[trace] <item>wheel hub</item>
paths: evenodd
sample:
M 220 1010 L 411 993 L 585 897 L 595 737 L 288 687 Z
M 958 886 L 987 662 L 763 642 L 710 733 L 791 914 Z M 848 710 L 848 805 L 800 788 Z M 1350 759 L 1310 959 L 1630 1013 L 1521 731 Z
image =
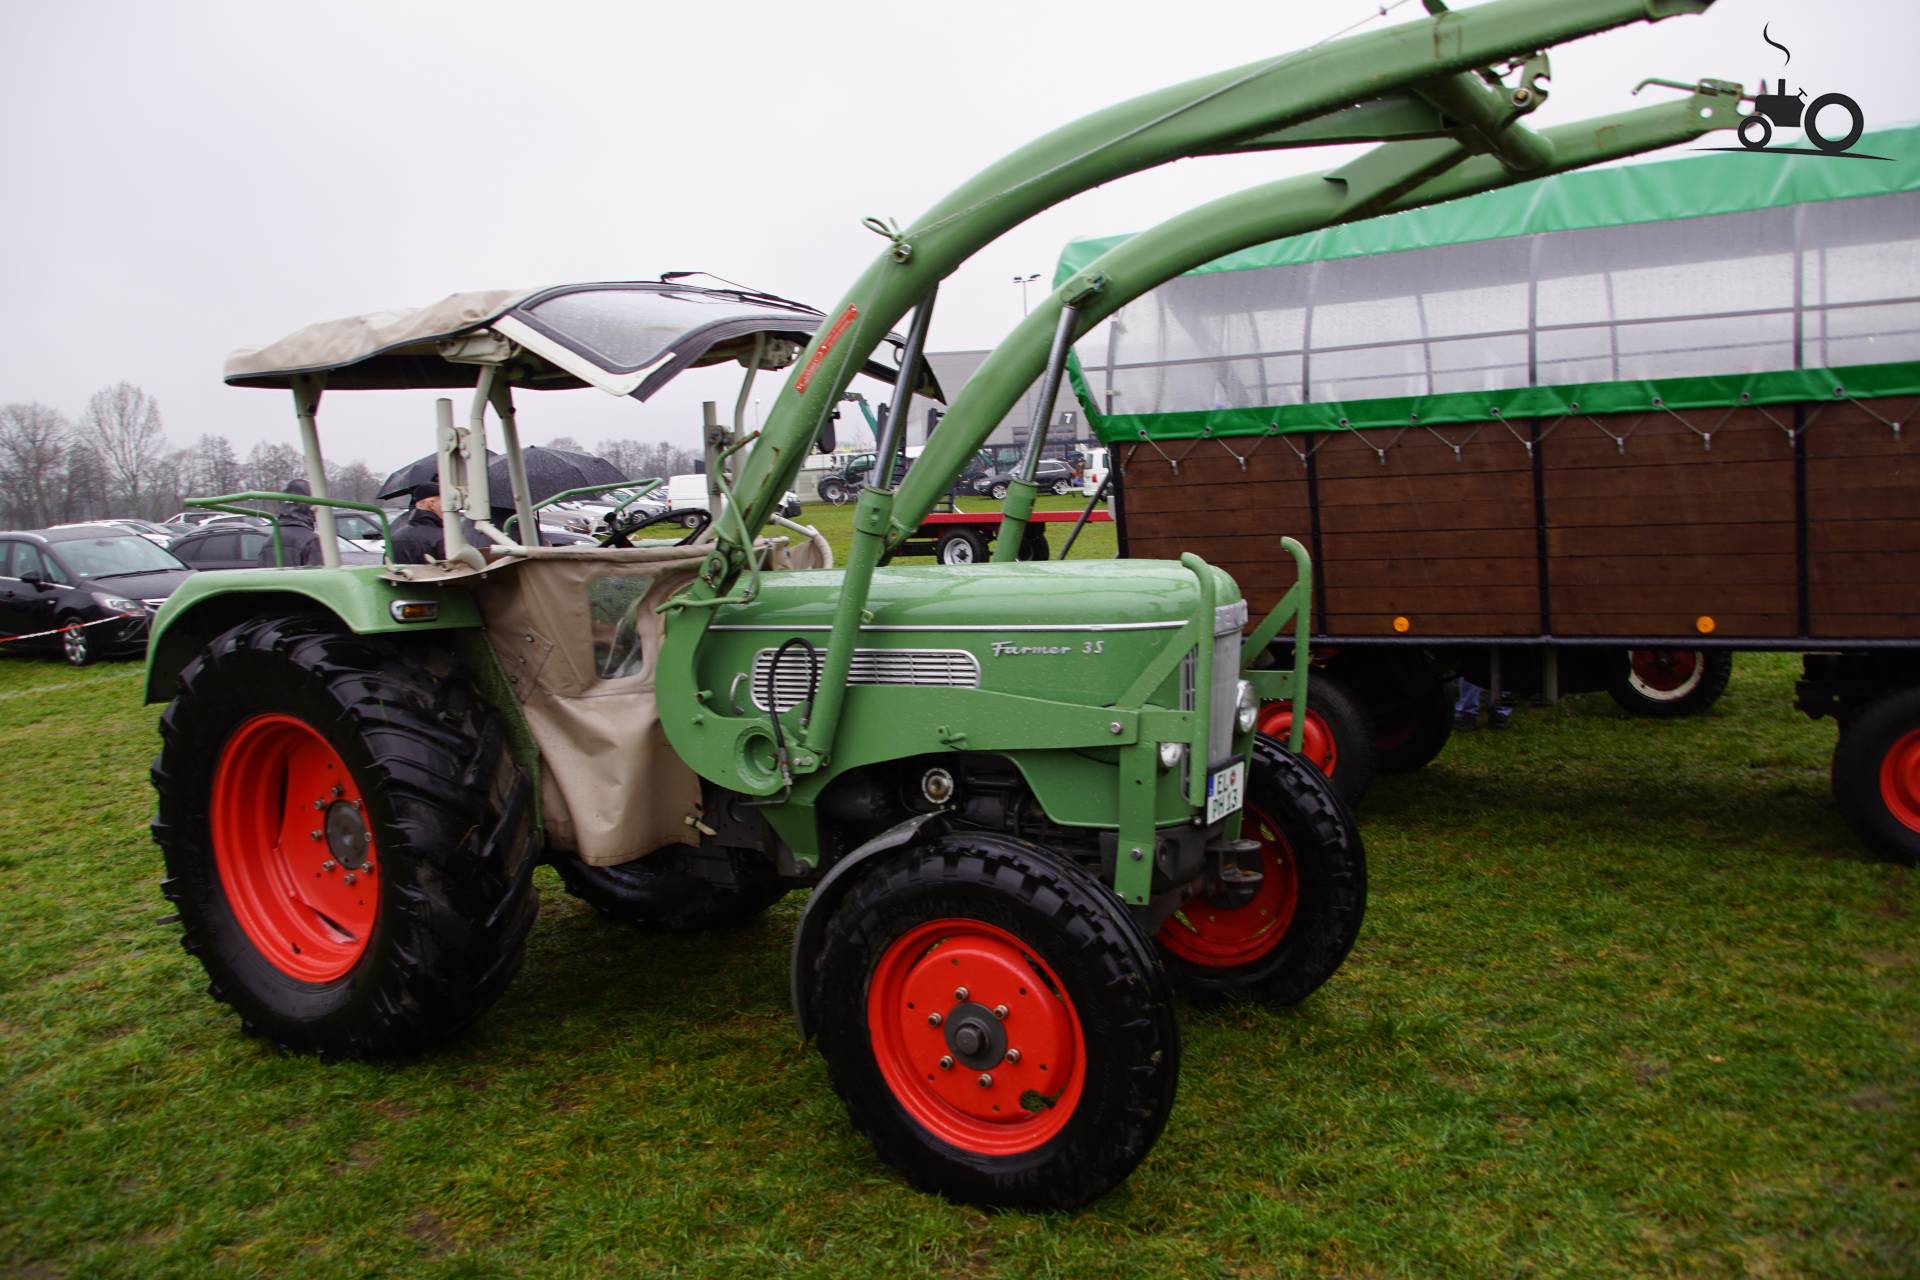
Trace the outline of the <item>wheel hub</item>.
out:
M 330 853 L 339 865 L 350 870 L 358 870 L 365 864 L 371 839 L 358 802 L 336 799 L 327 806 L 324 825 L 325 838 Z
M 1004 1026 L 988 1008 L 974 1001 L 954 1006 L 944 1021 L 947 1042 L 953 1056 L 959 1064 L 974 1070 L 985 1070 L 998 1066 L 1006 1054 L 1007 1036 Z

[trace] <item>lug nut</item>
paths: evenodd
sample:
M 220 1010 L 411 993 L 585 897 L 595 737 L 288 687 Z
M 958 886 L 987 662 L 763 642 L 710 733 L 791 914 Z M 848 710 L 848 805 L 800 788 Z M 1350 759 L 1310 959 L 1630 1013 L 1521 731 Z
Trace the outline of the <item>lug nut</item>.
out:
M 333 871 L 336 867 L 336 862 L 330 858 L 324 860 L 322 864 L 322 869 L 326 871 Z
M 1009 1011 L 1008 1006 L 1004 1004 L 999 1004 L 994 1006 L 992 1012 L 997 1019 L 1003 1020 L 1008 1017 Z
M 348 872 L 344 877 L 344 883 L 351 886 L 357 882 L 357 876 L 352 872 Z
M 954 997 L 956 1001 L 964 1002 L 969 998 L 969 991 L 967 987 L 962 986 L 955 988 Z
M 325 803 L 324 799 L 317 799 L 313 801 L 312 807 L 316 811 L 322 811 L 325 807 Z
M 1005 1060 L 1010 1064 L 1017 1065 L 1021 1059 L 1020 1051 L 1016 1048 L 1009 1048 L 1005 1054 Z
M 344 789 L 341 784 L 337 783 L 331 787 L 331 794 L 333 798 L 338 798 L 342 797 L 344 793 Z
M 322 830 L 317 829 L 310 831 L 310 839 L 317 842 L 323 838 L 323 834 Z
M 981 1088 L 990 1088 L 993 1083 L 993 1077 L 987 1073 L 982 1073 L 978 1078 L 978 1083 Z
M 927 1020 L 929 1025 L 937 1027 L 943 1023 L 943 1015 L 936 1011 L 929 1014 Z
M 948 1070 L 952 1068 L 954 1064 L 954 1059 L 950 1056 L 942 1056 L 939 1060 L 938 1065 L 944 1070 Z

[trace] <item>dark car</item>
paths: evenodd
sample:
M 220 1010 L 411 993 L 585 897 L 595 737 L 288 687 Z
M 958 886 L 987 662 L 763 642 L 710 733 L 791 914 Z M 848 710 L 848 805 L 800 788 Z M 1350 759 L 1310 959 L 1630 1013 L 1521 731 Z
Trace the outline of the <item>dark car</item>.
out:
M 1035 483 L 1040 491 L 1064 494 L 1071 492 L 1078 484 L 1077 474 L 1067 463 L 1056 459 L 1041 459 L 1037 465 Z M 972 483 L 973 492 L 1000 500 L 1006 497 L 1008 486 L 1017 473 L 1013 467 L 980 475 Z
M 137 656 L 145 652 L 152 614 L 193 571 L 167 550 L 134 533 L 92 526 L 34 532 L 0 532 L 0 637 L 33 636 L 20 642 L 60 651 L 68 662 L 80 667 L 99 657 Z
M 250 569 L 264 566 L 263 556 L 270 558 L 271 529 L 223 523 L 205 527 L 177 538 L 169 550 L 190 568 L 202 570 L 227 569 Z M 380 563 L 383 559 L 377 526 L 373 526 L 375 539 L 370 543 L 359 543 L 342 537 L 339 541 L 342 564 Z

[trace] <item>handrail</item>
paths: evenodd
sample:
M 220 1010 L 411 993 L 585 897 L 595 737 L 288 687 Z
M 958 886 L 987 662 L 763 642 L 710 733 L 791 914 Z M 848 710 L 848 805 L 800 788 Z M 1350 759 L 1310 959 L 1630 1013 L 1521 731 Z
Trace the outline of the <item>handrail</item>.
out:
M 1294 756 L 1301 753 L 1305 723 L 1306 675 L 1310 660 L 1310 623 L 1312 592 L 1312 567 L 1307 548 L 1293 537 L 1282 536 L 1282 547 L 1295 562 L 1296 581 L 1242 643 L 1242 678 L 1250 681 L 1261 700 L 1284 700 L 1294 709 L 1286 747 Z M 1285 672 L 1254 668 L 1251 664 L 1259 659 L 1288 622 L 1293 622 L 1293 665 Z
M 276 566 L 285 567 L 279 513 L 234 505 L 244 501 L 273 502 L 359 511 L 373 516 L 380 523 L 385 559 L 390 563 L 394 561 L 391 525 L 384 510 L 375 504 L 332 498 L 322 498 L 307 494 L 250 490 L 231 494 L 185 500 L 183 505 L 227 513 L 262 517 L 271 522 Z

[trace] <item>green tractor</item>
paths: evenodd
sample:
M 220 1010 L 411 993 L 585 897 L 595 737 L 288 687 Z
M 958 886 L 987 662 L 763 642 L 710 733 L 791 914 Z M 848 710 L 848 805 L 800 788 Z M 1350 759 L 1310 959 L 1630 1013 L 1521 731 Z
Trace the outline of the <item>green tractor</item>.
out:
M 972 1203 L 1071 1208 L 1109 1190 L 1148 1153 L 1171 1112 L 1181 1056 L 1173 993 L 1294 1005 L 1333 976 L 1355 941 L 1366 899 L 1365 856 L 1350 813 L 1297 750 L 1253 733 L 1262 698 L 1305 699 L 1307 562 L 1297 543 L 1275 540 L 1274 563 L 1298 577 L 1273 614 L 1253 628 L 1236 582 L 1191 554 L 1169 562 L 1016 562 L 1046 424 L 1036 423 L 992 564 L 903 568 L 885 563 L 1036 378 L 1050 404 L 1072 343 L 1127 300 L 1197 264 L 1248 245 L 1641 151 L 1733 124 L 1737 87 L 1702 81 L 1679 102 L 1538 133 L 1519 122 L 1542 101 L 1546 46 L 1615 25 L 1703 9 L 1709 0 L 1502 0 L 1262 61 L 1120 104 L 1057 130 L 981 173 L 907 228 L 872 221 L 886 247 L 830 311 L 680 278 L 453 296 L 428 309 L 320 324 L 228 361 L 229 384 L 292 390 L 312 498 L 325 568 L 198 574 L 157 617 L 146 696 L 164 702 L 155 830 L 186 945 L 247 1029 L 290 1049 L 345 1056 L 400 1056 L 437 1045 L 482 1015 L 514 976 L 535 914 L 534 865 L 551 860 L 567 889 L 617 921 L 670 932 L 735 926 L 799 887 L 812 890 L 792 944 L 792 1003 L 857 1128 L 914 1183 Z M 1271 184 L 1194 210 L 1122 244 L 1046 298 L 975 375 L 903 482 L 858 493 L 850 561 L 835 569 L 822 538 L 774 512 L 856 375 L 883 377 L 897 406 L 935 393 L 923 357 L 938 282 L 978 249 L 1039 210 L 1111 179 L 1187 156 L 1370 140 L 1380 145 L 1333 172 Z M 542 546 L 518 437 L 516 394 L 587 387 L 643 400 L 684 368 L 731 361 L 746 368 L 732 430 L 708 435 L 720 517 L 692 534 L 625 545 Z M 432 564 L 338 567 L 316 415 L 325 390 L 472 388 L 464 423 L 441 398 L 435 430 L 446 556 Z M 762 433 L 739 424 L 756 373 L 789 370 Z M 901 414 L 881 435 L 876 475 L 891 475 Z M 488 444 L 504 455 L 508 494 L 488 479 Z

